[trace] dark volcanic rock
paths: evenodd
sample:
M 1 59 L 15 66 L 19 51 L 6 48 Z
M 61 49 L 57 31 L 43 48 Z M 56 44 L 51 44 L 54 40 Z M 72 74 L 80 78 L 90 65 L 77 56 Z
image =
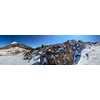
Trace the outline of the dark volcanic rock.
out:
M 71 65 L 78 62 L 81 56 L 81 51 L 85 48 L 86 42 L 84 42 L 80 40 L 79 41 L 73 40 L 68 40 L 68 41 L 63 43 L 52 45 L 53 46 L 48 48 L 50 49 L 46 49 L 48 50 L 43 54 L 45 55 L 41 55 L 40 59 L 40 63 L 42 64 L 53 65 L 58 65 L 56 64 L 63 65 L 70 65 L 71 63 Z
M 44 48 L 45 46 L 44 47 L 43 43 L 41 47 Z
M 64 45 L 61 44 L 57 45 L 58 44 L 54 45 L 51 49 L 48 49 L 46 53 L 44 55 L 42 54 L 40 58 L 40 63 L 43 64 L 51 65 L 55 65 L 59 64 L 60 65 L 65 65 L 63 64 L 68 65 L 73 63 L 74 56 L 73 52 L 71 48 L 65 48 Z

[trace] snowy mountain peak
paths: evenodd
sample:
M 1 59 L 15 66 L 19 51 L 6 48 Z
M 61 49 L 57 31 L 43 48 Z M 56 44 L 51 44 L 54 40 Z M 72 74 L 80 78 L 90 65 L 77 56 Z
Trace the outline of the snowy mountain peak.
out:
M 12 44 L 16 44 L 18 42 L 13 41 L 15 42 L 11 43 Z

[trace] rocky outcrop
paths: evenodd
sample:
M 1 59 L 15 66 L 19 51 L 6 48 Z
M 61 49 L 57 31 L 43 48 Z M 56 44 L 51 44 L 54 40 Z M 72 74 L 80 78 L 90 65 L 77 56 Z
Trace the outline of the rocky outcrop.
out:
M 87 44 L 87 42 L 84 42 L 80 40 L 79 41 L 73 40 L 69 40 L 63 43 L 54 44 L 48 45 L 43 46 L 45 45 L 40 46 L 42 47 L 37 47 L 36 49 L 32 50 L 25 55 L 25 59 L 31 59 L 35 57 L 36 56 L 40 56 L 40 64 L 45 65 L 70 65 L 77 64 L 80 59 L 82 51 L 85 47 Z
M 44 47 L 43 43 L 41 47 L 44 48 L 45 46 Z
M 63 49 L 64 48 L 59 48 L 58 46 L 54 46 L 54 47 L 51 48 L 53 49 L 47 49 L 46 53 L 41 55 L 40 59 L 40 63 L 44 65 L 65 65 L 63 64 L 67 65 L 71 65 L 73 62 L 74 56 L 73 52 L 71 48 L 67 48 Z
M 49 47 L 45 53 L 41 55 L 40 59 L 40 63 L 46 65 L 44 64 L 49 65 L 58 65 L 56 64 L 63 65 L 69 65 L 76 64 L 78 62 L 81 55 L 81 51 L 84 49 L 85 45 L 85 43 L 83 41 L 79 40 L 80 41 L 73 40 L 69 40 L 65 42 L 64 43 L 52 45 L 52 47 Z

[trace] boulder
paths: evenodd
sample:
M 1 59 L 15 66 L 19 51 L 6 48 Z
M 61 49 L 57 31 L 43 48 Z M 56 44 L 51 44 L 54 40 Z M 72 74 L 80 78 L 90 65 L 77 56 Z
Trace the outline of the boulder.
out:
M 44 48 L 45 46 L 44 47 L 43 43 L 41 47 Z
M 78 43 L 76 40 L 71 40 L 71 41 L 74 45 Z

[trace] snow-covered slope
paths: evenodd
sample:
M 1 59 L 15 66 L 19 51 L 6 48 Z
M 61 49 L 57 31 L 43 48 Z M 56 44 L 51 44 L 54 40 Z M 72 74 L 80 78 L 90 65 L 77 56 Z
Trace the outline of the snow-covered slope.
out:
M 41 63 L 39 63 L 40 61 L 39 57 L 40 59 L 40 55 L 34 56 L 31 60 L 27 59 L 25 61 L 24 56 L 25 54 L 31 50 L 27 50 L 22 48 L 17 47 L 13 47 L 9 49 L 1 49 L 0 52 L 0 65 L 37 65 Z
M 33 55 L 33 58 L 32 59 L 24 59 L 24 55 L 23 54 L 24 52 L 21 52 L 19 54 L 9 53 L 7 51 L 12 50 L 12 52 L 14 52 L 15 50 L 18 49 L 18 48 L 15 49 L 15 48 L 12 48 L 8 50 L 8 49 L 4 51 L 0 51 L 1 54 L 0 54 L 0 65 L 40 65 L 40 55 Z M 23 50 L 20 48 L 20 51 Z M 2 55 L 1 55 L 2 54 Z
M 0 65 L 36 65 L 40 64 L 39 61 L 39 56 L 36 56 L 33 61 L 33 58 L 31 61 L 22 59 L 24 58 L 24 55 L 11 55 L 9 56 L 0 56 Z
M 0 52 L 1 57 L 2 56 L 15 55 L 13 54 L 17 55 L 15 54 L 20 54 L 20 55 L 25 53 L 31 50 L 27 50 L 22 48 L 17 47 L 13 47 L 9 49 L 1 49 Z
M 90 46 L 92 45 L 87 45 L 86 47 L 82 52 L 81 57 L 77 65 L 100 65 L 100 46 L 98 45 L 94 45 Z
M 13 65 L 29 65 L 34 63 L 32 61 L 32 63 L 27 60 L 24 60 L 24 55 L 28 52 L 34 48 L 32 48 L 26 45 L 22 44 L 20 44 L 14 41 L 14 42 L 9 45 L 8 45 L 4 47 L 0 48 L 0 65 L 10 65 L 8 64 Z
M 17 56 L 11 55 L 9 56 L 1 56 L 0 59 L 0 65 L 29 65 L 28 61 L 23 60 L 23 56 L 15 55 Z

